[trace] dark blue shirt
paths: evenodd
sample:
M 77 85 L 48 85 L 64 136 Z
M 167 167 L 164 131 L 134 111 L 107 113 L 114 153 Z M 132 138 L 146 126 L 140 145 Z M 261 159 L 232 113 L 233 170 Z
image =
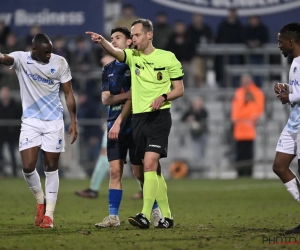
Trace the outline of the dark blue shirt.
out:
M 102 91 L 109 91 L 111 95 L 117 95 L 129 91 L 131 87 L 131 80 L 130 69 L 128 65 L 124 63 L 121 63 L 116 60 L 104 66 L 102 73 Z M 121 112 L 125 102 L 122 102 L 115 105 L 111 105 L 109 109 L 107 124 L 108 132 L 110 129 Z M 121 124 L 120 134 L 128 134 L 131 130 L 131 115 L 129 115 L 125 121 Z

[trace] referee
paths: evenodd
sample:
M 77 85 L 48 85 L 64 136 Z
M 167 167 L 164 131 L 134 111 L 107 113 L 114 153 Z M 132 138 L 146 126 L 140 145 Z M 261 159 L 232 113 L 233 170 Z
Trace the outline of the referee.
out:
M 183 79 L 183 72 L 181 64 L 171 52 L 154 48 L 152 44 L 153 36 L 153 26 L 151 21 L 147 19 L 139 19 L 133 22 L 131 29 L 131 33 L 134 49 L 128 49 L 122 50 L 114 47 L 102 36 L 93 32 L 85 32 L 91 36 L 92 41 L 101 45 L 107 52 L 113 56 L 120 62 L 124 62 L 129 65 L 131 71 L 132 83 L 132 109 L 133 113 L 132 126 L 133 137 L 136 151 L 136 156 L 144 161 L 144 170 L 143 205 L 142 212 L 135 216 L 129 217 L 129 222 L 134 226 L 144 229 L 150 228 L 150 216 L 154 200 L 156 200 L 161 210 L 163 218 L 158 223 L 157 228 L 172 228 L 174 223 L 169 206 L 167 194 L 167 185 L 162 175 L 156 173 L 159 163 L 160 158 L 167 157 L 168 139 L 172 123 L 170 109 L 172 101 L 182 96 L 184 92 Z

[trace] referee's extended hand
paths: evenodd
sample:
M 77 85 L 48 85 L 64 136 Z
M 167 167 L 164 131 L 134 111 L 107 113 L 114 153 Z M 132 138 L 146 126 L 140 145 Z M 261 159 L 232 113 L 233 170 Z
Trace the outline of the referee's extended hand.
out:
M 149 107 L 153 108 L 152 109 L 152 111 L 154 111 L 159 110 L 165 100 L 164 97 L 160 96 L 158 97 L 153 101 Z
M 102 36 L 98 34 L 93 32 L 88 31 L 85 33 L 91 36 L 91 40 L 96 43 L 100 44 L 102 40 Z

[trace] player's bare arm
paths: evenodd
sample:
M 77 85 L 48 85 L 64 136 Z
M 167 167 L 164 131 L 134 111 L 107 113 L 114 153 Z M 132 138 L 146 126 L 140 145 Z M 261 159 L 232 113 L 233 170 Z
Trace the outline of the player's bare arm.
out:
M 6 65 L 6 66 L 10 66 L 14 64 L 14 58 L 6 54 L 2 54 L 0 51 L 0 63 Z
M 165 101 L 172 101 L 184 95 L 184 89 L 183 80 L 173 80 L 172 83 L 173 88 L 168 94 L 167 92 L 167 97 L 166 99 L 162 96 L 157 97 L 151 104 L 150 107 L 151 107 L 153 111 L 160 109 L 160 108 Z
M 117 140 L 120 131 L 121 125 L 130 114 L 131 114 L 132 110 L 132 102 L 131 100 L 127 100 L 120 114 L 116 120 L 114 124 L 111 129 L 110 129 L 108 134 L 108 138 L 112 140 Z
M 128 91 L 124 93 L 121 93 L 117 95 L 113 95 L 109 92 L 111 91 L 103 91 L 102 94 L 102 101 L 103 105 L 107 106 L 114 105 L 115 105 L 121 102 L 125 101 L 129 99 L 131 99 L 131 90 Z
M 118 48 L 113 47 L 113 45 L 102 36 L 96 33 L 88 31 L 86 34 L 90 35 L 93 42 L 101 45 L 105 51 L 115 58 L 120 62 L 124 62 L 125 58 L 125 54 L 123 50 Z
M 62 84 L 61 85 L 64 92 L 66 103 L 70 116 L 71 120 L 71 124 L 70 124 L 68 132 L 68 136 L 72 136 L 71 144 L 72 144 L 76 141 L 78 133 L 77 126 L 77 117 L 76 104 L 72 88 L 71 82 L 70 81 Z

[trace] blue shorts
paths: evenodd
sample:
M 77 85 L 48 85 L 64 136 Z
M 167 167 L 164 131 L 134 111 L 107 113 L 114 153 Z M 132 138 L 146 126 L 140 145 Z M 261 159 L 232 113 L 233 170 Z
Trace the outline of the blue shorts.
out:
M 130 133 L 125 135 L 119 134 L 119 136 L 118 140 L 107 140 L 107 151 L 108 161 L 118 160 L 123 159 L 125 162 L 128 151 L 129 153 L 129 157 L 131 164 L 136 165 L 141 165 L 143 164 L 141 159 L 139 159 L 135 156 L 135 152 L 134 147 L 132 134 Z

